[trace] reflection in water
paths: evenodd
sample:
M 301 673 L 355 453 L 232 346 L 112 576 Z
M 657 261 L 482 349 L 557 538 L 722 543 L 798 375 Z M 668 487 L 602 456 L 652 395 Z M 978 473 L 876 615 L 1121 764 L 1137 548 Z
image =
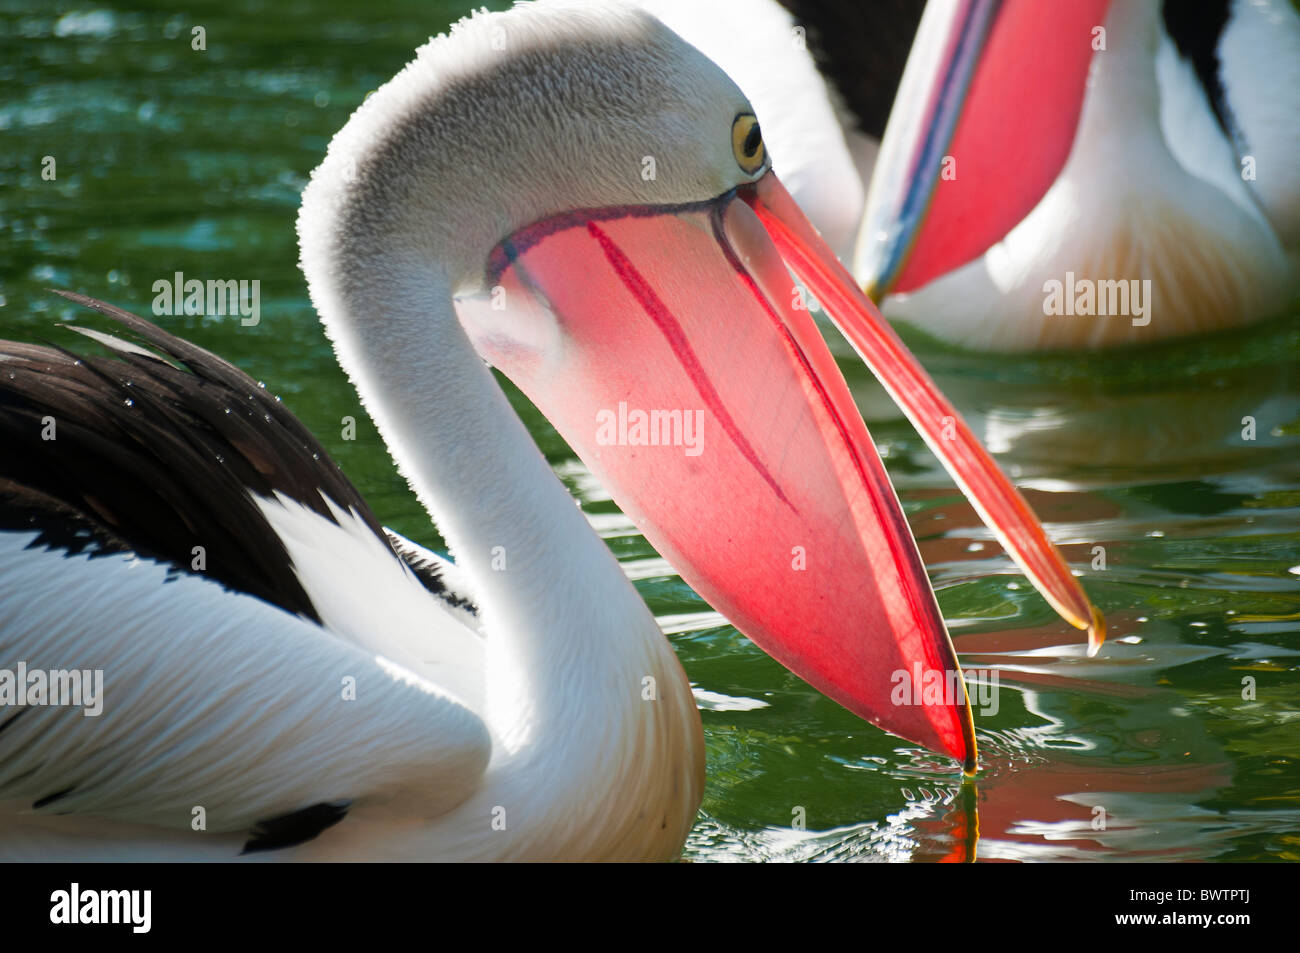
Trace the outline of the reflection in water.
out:
M 1297 859 L 1289 832 L 1300 828 L 1299 744 L 1291 727 L 1300 716 L 1300 644 L 1300 374 L 1296 373 L 1297 333 L 1280 322 L 1246 336 L 1181 344 L 1135 355 L 1003 359 L 946 353 L 925 357 L 940 384 L 1018 482 L 1110 620 L 1110 638 L 1099 657 L 1088 659 L 1078 635 L 1047 610 L 875 383 L 843 354 L 841 364 L 895 475 L 965 667 L 997 676 L 997 707 L 976 718 L 983 767 L 977 780 L 963 784 L 929 753 L 905 749 L 883 766 L 868 759 L 856 767 L 898 779 L 897 808 L 876 819 L 814 831 L 772 827 L 743 831 L 709 816 L 698 826 L 688 851 L 695 857 L 806 860 Z
M 970 781 L 936 787 L 934 791 L 918 788 L 915 794 L 905 788 L 900 791 L 905 807 L 880 822 L 873 821 L 818 831 L 771 827 L 755 831 L 732 828 L 703 812 L 687 843 L 687 856 L 713 861 L 818 862 L 841 861 L 872 862 L 924 861 L 945 862 L 970 862 L 975 860 L 979 833 L 976 782 Z

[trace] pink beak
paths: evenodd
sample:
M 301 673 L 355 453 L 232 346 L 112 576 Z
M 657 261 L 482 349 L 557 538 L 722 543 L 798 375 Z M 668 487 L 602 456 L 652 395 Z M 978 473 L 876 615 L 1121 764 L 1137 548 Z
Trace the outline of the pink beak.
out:
M 1039 0 L 957 0 L 928 5 L 919 27 L 880 150 L 859 235 L 855 268 L 873 298 L 913 291 L 983 255 L 1031 211 L 1057 179 L 1073 147 L 1093 56 L 1101 26 L 1106 22 L 1109 0 L 1046 2 Z
M 709 201 L 680 207 L 632 207 L 571 212 L 527 227 L 503 242 L 492 255 L 489 284 L 503 289 L 507 310 L 496 313 L 487 297 L 458 301 L 458 310 L 480 353 L 511 378 L 544 413 L 655 547 L 699 594 L 784 666 L 854 712 L 884 729 L 957 758 L 968 772 L 977 764 L 974 731 L 961 671 L 905 517 L 860 414 L 787 268 L 787 263 L 835 318 L 1040 588 L 1067 619 L 1101 639 L 1100 618 L 1027 506 L 813 230 L 774 175 Z

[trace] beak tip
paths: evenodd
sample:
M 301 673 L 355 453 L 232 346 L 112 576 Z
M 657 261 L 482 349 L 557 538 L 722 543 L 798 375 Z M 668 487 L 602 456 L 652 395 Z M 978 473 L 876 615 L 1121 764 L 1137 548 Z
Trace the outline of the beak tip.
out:
M 1092 622 L 1088 629 L 1088 657 L 1096 657 L 1105 639 L 1106 631 L 1106 624 L 1103 614 L 1093 605 L 1092 610 Z

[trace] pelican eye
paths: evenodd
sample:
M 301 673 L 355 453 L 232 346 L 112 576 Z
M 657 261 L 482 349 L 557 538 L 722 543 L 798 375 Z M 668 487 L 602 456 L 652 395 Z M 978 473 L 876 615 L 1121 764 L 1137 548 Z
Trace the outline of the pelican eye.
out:
M 737 116 L 733 123 L 732 140 L 734 157 L 743 171 L 748 174 L 754 174 L 762 168 L 766 161 L 766 152 L 759 124 L 754 114 L 745 113 Z

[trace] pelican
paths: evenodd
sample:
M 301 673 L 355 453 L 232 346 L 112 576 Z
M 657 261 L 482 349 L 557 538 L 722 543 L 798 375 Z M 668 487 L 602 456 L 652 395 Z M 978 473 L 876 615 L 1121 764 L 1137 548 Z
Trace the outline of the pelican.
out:
M 967 347 L 1000 350 L 1097 348 L 1137 344 L 1239 325 L 1278 314 L 1296 290 L 1295 256 L 1300 238 L 1300 176 L 1293 158 L 1300 139 L 1295 118 L 1300 105 L 1300 15 L 1290 3 L 1250 0 L 1202 4 L 1125 0 L 1040 5 L 1024 0 L 998 5 L 979 2 L 931 4 L 923 18 L 877 163 L 856 251 L 855 272 L 873 294 L 891 293 L 885 313 Z
M 845 272 L 775 178 L 751 104 L 721 70 L 651 15 L 619 5 L 552 2 L 470 17 L 424 46 L 402 72 L 366 100 L 335 138 L 304 192 L 298 226 L 302 271 L 333 347 L 403 474 L 446 538 L 454 563 L 384 529 L 314 438 L 275 398 L 229 363 L 123 310 L 70 292 L 64 296 L 114 320 L 133 340 L 83 327 L 112 357 L 13 342 L 0 349 L 0 538 L 0 856 L 99 859 L 669 860 L 679 854 L 702 798 L 705 749 L 690 684 L 649 610 L 538 451 L 485 362 L 519 383 L 688 583 L 784 665 L 874 724 L 976 766 L 973 726 L 957 661 L 898 501 L 843 380 L 786 270 L 793 269 L 842 324 L 1057 611 L 1099 644 L 1104 623 L 1031 512 Z M 897 672 L 957 693 L 892 702 Z M 670 422 L 697 420 L 696 439 L 676 442 Z M 662 425 L 651 440 L 637 411 Z
M 819 63 L 789 35 L 796 22 L 770 0 L 720 0 L 748 35 L 744 43 L 719 26 L 720 10 L 703 17 L 681 0 L 635 0 L 651 8 L 725 68 L 753 100 L 792 194 L 890 319 L 919 327 L 936 338 L 978 350 L 1092 349 L 1132 345 L 1242 325 L 1280 313 L 1296 293 L 1300 236 L 1300 172 L 1293 158 L 1300 145 L 1300 14 L 1288 0 L 1181 3 L 1164 0 L 1076 0 L 1051 4 L 1027 0 L 931 0 L 922 15 L 882 142 L 874 142 L 878 119 L 862 104 L 861 86 L 891 87 L 895 78 L 861 50 L 881 32 L 898 38 L 913 23 L 908 5 L 794 4 L 823 54 Z

